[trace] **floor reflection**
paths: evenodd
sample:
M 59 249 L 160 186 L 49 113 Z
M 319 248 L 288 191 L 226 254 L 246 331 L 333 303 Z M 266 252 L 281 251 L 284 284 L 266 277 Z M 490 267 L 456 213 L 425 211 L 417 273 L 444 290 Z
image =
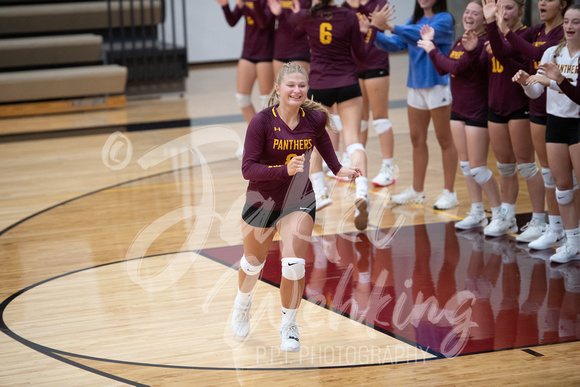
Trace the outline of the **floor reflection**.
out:
M 580 261 L 559 265 L 551 264 L 548 259 L 554 250 L 529 251 L 525 244 L 518 244 L 513 237 L 485 238 L 481 230 L 467 231 L 455 230 L 453 222 L 410 226 L 399 228 L 393 238 L 383 238 L 389 233 L 389 229 L 348 234 L 327 235 L 313 238 L 307 262 L 305 297 L 309 300 L 441 356 L 449 357 L 458 355 L 554 343 L 580 339 Z M 276 285 L 280 282 L 280 250 L 277 242 L 272 247 L 262 275 L 263 280 Z M 241 255 L 241 246 L 203 250 L 202 254 L 233 266 Z M 380 241 L 389 241 L 385 246 Z

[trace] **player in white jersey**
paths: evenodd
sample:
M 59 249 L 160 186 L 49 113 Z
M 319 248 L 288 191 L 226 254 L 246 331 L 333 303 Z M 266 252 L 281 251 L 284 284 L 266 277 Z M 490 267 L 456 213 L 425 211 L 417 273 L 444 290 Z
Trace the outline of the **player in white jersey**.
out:
M 580 171 L 580 147 L 578 133 L 580 106 L 569 99 L 561 90 L 556 81 L 547 78 L 541 69 L 541 65 L 550 62 L 555 63 L 562 74 L 573 84 L 577 83 L 580 54 L 580 5 L 574 5 L 565 13 L 563 26 L 565 38 L 558 46 L 552 46 L 545 51 L 541 60 L 540 69 L 536 75 L 531 76 L 521 69 L 513 78 L 514 81 L 522 84 L 527 95 L 531 98 L 538 98 L 546 87 L 547 109 L 546 137 L 548 162 L 551 167 L 556 191 L 556 198 L 558 202 L 567 239 L 565 244 L 558 248 L 555 254 L 549 259 L 553 262 L 563 263 L 575 259 L 580 259 L 580 232 L 574 200 L 574 180 L 571 165 L 576 171 Z M 530 242 L 530 247 L 534 248 L 534 242 Z

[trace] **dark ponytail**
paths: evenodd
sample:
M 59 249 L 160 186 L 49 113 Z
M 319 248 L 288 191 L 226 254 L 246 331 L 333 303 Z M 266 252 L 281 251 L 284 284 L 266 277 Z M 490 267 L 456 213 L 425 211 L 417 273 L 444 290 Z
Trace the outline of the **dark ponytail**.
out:
M 315 4 L 310 10 L 310 14 L 312 18 L 313 17 L 315 16 L 317 11 L 325 8 L 329 6 L 329 5 L 332 0 L 321 0 L 317 3 L 319 4 Z
M 416 24 L 424 15 L 424 11 L 421 7 L 417 1 L 416 1 L 414 10 L 411 22 L 411 24 Z M 434 14 L 440 13 L 443 12 L 447 12 L 447 1 L 445 0 L 437 0 L 433 6 L 432 10 Z

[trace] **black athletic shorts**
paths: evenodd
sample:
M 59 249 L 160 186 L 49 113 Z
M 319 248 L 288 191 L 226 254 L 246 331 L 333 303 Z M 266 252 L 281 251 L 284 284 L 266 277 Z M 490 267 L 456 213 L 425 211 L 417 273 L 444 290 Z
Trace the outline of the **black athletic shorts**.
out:
M 358 78 L 361 79 L 367 79 L 385 77 L 390 76 L 389 69 L 371 69 L 373 70 L 369 70 L 359 73 L 358 74 Z
M 530 118 L 529 112 L 529 108 L 525 107 L 514 112 L 507 116 L 501 116 L 497 114 L 490 108 L 488 112 L 488 121 L 495 123 L 506 124 L 511 120 L 526 119 Z
M 579 134 L 578 136 L 580 120 L 579 118 L 563 118 L 548 114 L 547 118 L 546 133 L 546 143 L 561 143 L 571 145 L 576 145 L 579 141 Z
M 245 204 L 242 213 L 242 219 L 248 224 L 255 227 L 264 228 L 271 228 L 276 226 L 278 221 L 292 212 L 301 211 L 305 212 L 312 217 L 314 223 L 315 220 L 316 208 L 316 200 L 312 201 L 306 201 L 298 205 L 280 210 L 270 210 Z
M 535 124 L 547 126 L 547 116 L 540 116 L 530 115 L 530 122 L 531 122 Z
M 325 89 L 309 89 L 307 94 L 308 98 L 313 97 L 314 101 L 321 103 L 325 106 L 330 107 L 335 103 L 339 103 L 358 97 L 362 96 L 360 85 L 357 83 L 352 85 L 335 88 Z
M 488 126 L 487 122 L 481 122 L 473 120 L 468 119 L 461 116 L 452 111 L 451 114 L 451 120 L 464 122 L 466 124 L 465 125 L 469 126 L 487 128 Z

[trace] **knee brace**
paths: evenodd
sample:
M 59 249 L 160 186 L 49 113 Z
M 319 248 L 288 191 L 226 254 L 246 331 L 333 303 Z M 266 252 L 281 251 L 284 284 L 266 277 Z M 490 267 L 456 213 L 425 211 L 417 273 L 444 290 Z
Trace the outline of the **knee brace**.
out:
M 302 279 L 305 275 L 305 260 L 301 258 L 292 257 L 290 258 L 284 258 L 281 260 L 282 266 L 282 276 L 287 279 L 295 281 Z
M 482 166 L 471 169 L 471 174 L 476 182 L 480 185 L 484 184 L 491 179 L 492 175 L 492 173 L 490 169 L 486 166 Z
M 514 176 L 517 172 L 517 165 L 514 163 L 503 163 L 497 162 L 498 171 L 502 177 L 509 177 Z
M 552 189 L 556 188 L 555 182 L 551 173 L 551 170 L 548 168 L 542 168 L 541 170 L 542 176 L 544 183 L 545 188 L 549 188 Z
M 348 152 L 349 157 L 357 150 L 359 150 L 363 152 L 365 152 L 364 146 L 360 143 L 356 143 L 349 145 L 346 149 L 347 154 Z
M 556 197 L 557 201 L 559 204 L 564 205 L 568 204 L 572 201 L 574 197 L 573 190 L 566 190 L 560 191 L 557 187 L 556 189 Z
M 252 96 L 243 94 L 237 93 L 236 92 L 235 96 L 238 106 L 242 108 L 252 105 L 251 97 Z
M 265 264 L 265 260 L 261 265 L 255 266 L 249 263 L 244 255 L 241 259 L 239 265 L 239 266 L 247 275 L 252 276 L 258 275 Z
M 535 162 L 533 163 L 528 163 L 518 164 L 517 167 L 519 171 L 521 176 L 526 180 L 528 180 L 534 177 L 538 171 L 539 170 Z
M 361 120 L 361 132 L 366 132 L 368 130 L 369 124 L 367 120 Z
M 460 161 L 460 167 L 464 176 L 467 177 L 468 177 L 472 176 L 471 171 L 470 165 L 469 161 Z
M 337 131 L 339 132 L 343 129 L 341 120 L 339 115 L 335 114 L 331 114 L 330 116 L 333 124 Z
M 392 124 L 390 120 L 388 119 L 377 119 L 372 121 L 376 132 L 377 134 L 381 134 L 386 132 L 392 128 Z
M 269 100 L 270 95 L 260 95 L 260 103 L 262 108 L 266 108 Z

